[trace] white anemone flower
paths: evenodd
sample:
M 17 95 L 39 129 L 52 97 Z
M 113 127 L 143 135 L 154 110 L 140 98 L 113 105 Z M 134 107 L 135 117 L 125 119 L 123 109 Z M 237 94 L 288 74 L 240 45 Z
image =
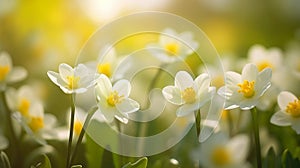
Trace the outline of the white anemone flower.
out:
M 59 65 L 59 73 L 58 73 L 52 71 L 48 71 L 47 74 L 50 79 L 54 83 L 62 89 L 64 93 L 68 94 L 77 93 L 82 93 L 86 91 L 90 86 L 94 85 L 94 81 L 95 76 L 94 74 L 90 74 L 89 71 L 85 65 L 81 64 L 80 64 L 74 68 L 73 68 L 67 64 L 63 63 Z
M 198 47 L 198 43 L 194 40 L 193 39 L 193 34 L 190 32 L 186 32 L 178 33 L 174 30 L 169 28 L 166 28 L 162 33 L 157 44 L 151 44 L 147 46 L 147 47 L 151 54 L 156 57 L 160 60 L 165 63 L 171 63 L 179 59 L 184 59 L 189 55 L 193 53 Z
M 175 85 L 173 86 L 167 86 L 163 88 L 162 93 L 166 100 L 173 104 L 181 106 L 177 109 L 176 115 L 180 117 L 181 116 L 185 116 L 192 112 L 199 109 L 212 98 L 215 93 L 215 87 L 210 87 L 210 82 L 211 82 L 208 74 L 204 73 L 200 75 L 194 80 L 193 79 L 189 73 L 185 71 L 178 71 L 175 77 Z
M 16 120 L 20 123 L 28 135 L 33 138 L 38 142 L 41 144 L 45 145 L 47 139 L 52 139 L 56 138 L 56 133 L 55 129 L 53 129 L 56 124 L 56 119 L 54 115 L 50 114 L 44 114 L 43 104 L 36 102 L 31 106 L 29 111 L 29 115 L 25 117 L 18 112 L 14 113 L 13 115 Z
M 96 94 L 96 96 L 98 103 L 99 110 L 103 115 L 108 123 L 111 123 L 113 120 L 115 118 L 122 122 L 126 124 L 128 121 L 128 113 L 130 113 L 138 111 L 140 107 L 139 103 L 132 99 L 128 98 L 131 91 L 131 86 L 129 80 L 123 80 L 125 79 L 117 81 L 113 86 L 112 84 L 108 77 L 102 74 L 97 80 L 97 84 L 95 88 Z
M 271 123 L 280 126 L 290 126 L 298 133 L 296 134 L 300 134 L 300 100 L 293 94 L 289 92 L 285 91 L 282 91 L 278 96 L 278 104 L 280 108 L 280 111 L 276 112 L 271 118 Z
M 230 71 L 226 73 L 225 86 L 221 87 L 217 92 L 226 99 L 225 106 L 225 110 L 232 109 L 239 107 L 243 110 L 249 110 L 255 107 L 258 103 L 260 98 L 266 91 L 271 85 L 272 70 L 270 68 L 266 68 L 259 73 L 258 69 L 255 64 L 247 64 L 243 69 L 241 75 L 235 72 Z
M 27 72 L 25 68 L 21 67 L 13 67 L 12 61 L 10 56 L 9 54 L 5 52 L 1 52 L 0 55 L 0 89 L 3 90 L 5 89 L 5 84 L 8 83 L 12 83 L 20 81 L 27 77 Z
M 13 88 L 9 88 L 6 93 L 6 96 L 9 108 L 14 112 L 18 112 L 22 114 L 23 117 L 29 117 L 30 113 L 30 110 L 34 104 L 39 103 L 39 101 L 37 97 L 34 93 L 35 93 L 33 89 L 30 86 L 24 85 L 17 90 Z
M 274 48 L 266 49 L 264 46 L 260 45 L 253 45 L 249 50 L 248 55 L 248 59 L 250 63 L 255 63 L 258 68 L 259 71 L 261 71 L 265 69 L 266 68 L 271 68 L 274 74 L 274 72 L 275 72 L 282 67 L 282 53 L 280 49 L 278 48 Z
M 229 136 L 222 132 L 219 132 L 210 137 L 207 141 L 202 144 L 201 144 L 200 148 L 199 153 L 194 155 L 199 155 L 197 159 L 199 159 L 200 165 L 201 165 L 206 168 L 242 168 L 249 167 L 249 163 L 247 163 L 247 157 L 249 150 L 249 143 L 250 141 L 248 136 L 240 134 L 241 135 L 237 135 L 230 139 Z

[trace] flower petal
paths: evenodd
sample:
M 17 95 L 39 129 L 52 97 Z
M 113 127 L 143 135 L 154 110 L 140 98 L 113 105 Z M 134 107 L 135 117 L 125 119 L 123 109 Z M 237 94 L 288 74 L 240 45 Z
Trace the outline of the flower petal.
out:
M 101 74 L 97 81 L 97 86 L 95 88 L 96 93 L 97 97 L 100 96 L 99 98 L 104 97 L 102 98 L 107 98 L 112 90 L 112 85 L 108 77 L 102 74 L 102 76 Z
M 8 65 L 10 69 L 12 66 L 12 61 L 10 55 L 6 52 L 1 52 L 0 55 L 0 65 L 5 66 L 7 66 Z
M 63 63 L 59 65 L 59 74 L 61 78 L 64 82 L 68 83 L 67 77 L 69 76 L 73 76 L 74 75 L 74 71 L 72 67 L 70 65 Z
M 242 79 L 241 75 L 235 72 L 229 71 L 227 73 L 226 71 L 226 75 L 225 82 L 227 86 L 238 86 L 236 85 L 242 81 Z
M 293 121 L 291 127 L 298 133 L 296 134 L 300 134 L 300 122 L 298 118 L 297 120 Z
M 113 116 L 121 122 L 125 124 L 129 123 L 128 122 L 128 118 L 127 120 L 128 117 L 125 117 L 119 114 L 120 115 L 116 114 L 114 115 L 116 116 Z
M 115 83 L 112 89 L 113 91 L 117 91 L 119 95 L 121 95 L 125 97 L 128 97 L 130 93 L 131 89 L 131 86 L 128 80 L 123 80 L 125 79 L 121 80 L 120 80 Z
M 204 73 L 200 75 L 195 79 L 195 84 L 198 91 L 198 92 L 202 93 L 201 92 L 208 90 L 208 89 L 210 85 L 210 79 L 208 74 L 206 73 Z
M 20 81 L 26 78 L 28 74 L 26 69 L 22 67 L 14 67 L 10 73 L 7 79 L 7 82 L 12 83 Z
M 167 86 L 165 87 L 164 87 L 162 91 L 163 95 L 167 101 L 176 105 L 180 105 L 183 104 L 183 101 L 181 97 L 181 93 L 179 89 L 180 88 L 178 88 L 174 86 Z
M 255 81 L 256 81 L 257 76 L 258 74 L 258 70 L 255 64 L 249 63 L 251 64 L 246 64 L 242 71 L 242 80 Z
M 289 92 L 285 91 L 281 92 L 278 96 L 277 101 L 279 106 L 281 110 L 285 111 L 287 106 L 290 102 L 295 102 L 293 101 L 298 100 L 296 96 Z
M 249 140 L 248 136 L 244 135 L 238 135 L 234 137 L 227 143 L 230 153 L 234 155 L 234 157 L 235 163 L 241 163 L 245 161 L 247 156 L 247 152 L 249 151 L 249 144 L 250 140 Z
M 266 68 L 258 74 L 257 81 L 256 80 L 257 84 L 256 87 L 257 87 L 256 89 L 258 93 L 256 93 L 260 95 L 258 96 L 263 96 L 261 95 L 265 93 L 265 92 L 271 85 L 272 70 L 270 68 Z
M 175 77 L 175 87 L 177 87 L 182 91 L 189 87 L 192 87 L 194 83 L 193 79 L 189 73 L 185 71 L 181 71 L 177 72 L 177 73 Z
M 273 115 L 270 120 L 271 123 L 279 126 L 287 126 L 291 125 L 291 120 L 290 116 L 283 111 L 279 111 L 274 114 Z
M 200 107 L 198 103 L 193 103 L 195 104 L 185 104 L 178 108 L 176 112 L 176 114 L 178 117 L 182 117 L 187 115 L 194 111 L 199 109 Z
M 122 113 L 128 113 L 137 112 L 135 111 L 139 110 L 140 106 L 136 101 L 129 98 L 124 98 L 126 99 L 123 99 L 121 103 L 116 104 L 116 108 Z
M 47 74 L 51 81 L 57 85 L 60 86 L 62 85 L 61 79 L 59 74 L 55 72 L 51 71 L 48 71 Z

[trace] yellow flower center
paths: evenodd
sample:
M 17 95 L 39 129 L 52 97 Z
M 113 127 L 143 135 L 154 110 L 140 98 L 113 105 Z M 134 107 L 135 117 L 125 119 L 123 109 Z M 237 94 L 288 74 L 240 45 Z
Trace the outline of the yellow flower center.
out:
M 21 99 L 21 101 L 18 107 L 19 112 L 24 116 L 28 116 L 30 107 L 30 103 L 31 104 L 29 100 L 25 98 Z
M 169 43 L 164 46 L 166 51 L 167 51 L 168 55 L 171 56 L 177 56 L 177 55 L 179 51 L 180 47 L 177 43 L 173 42 L 174 43 Z
M 78 88 L 78 82 L 80 78 L 81 77 L 67 76 L 68 83 L 67 87 L 70 89 L 74 89 Z
M 196 93 L 194 89 L 191 87 L 187 88 L 182 92 L 182 97 L 185 102 L 190 104 L 195 102 L 196 97 Z
M 240 93 L 244 93 L 243 94 L 245 98 L 250 98 L 254 96 L 255 92 L 254 87 L 255 81 L 253 81 L 249 82 L 248 80 L 244 80 L 244 82 L 243 83 L 239 83 L 238 86 L 241 88 L 237 91 Z
M 214 164 L 218 166 L 224 166 L 230 163 L 231 161 L 230 153 L 228 151 L 225 147 L 218 147 L 214 149 L 211 156 L 211 159 Z
M 0 64 L 0 81 L 3 81 L 6 77 L 10 70 L 10 67 L 8 65 L 4 66 L 1 66 Z
M 79 136 L 79 135 L 81 131 L 83 126 L 82 125 L 80 121 L 75 121 L 74 126 L 74 131 L 77 136 Z
M 101 64 L 98 64 L 97 68 L 98 72 L 98 73 L 103 74 L 104 74 L 108 77 L 112 76 L 111 75 L 111 64 L 109 63 L 105 63 Z
M 124 97 L 125 96 L 119 96 L 117 91 L 112 91 L 114 92 L 111 92 L 107 99 L 107 102 L 109 105 L 114 107 L 115 105 L 121 102 Z
M 44 122 L 43 118 L 39 117 L 32 117 L 30 123 L 29 122 L 29 127 L 31 128 L 33 132 L 37 132 L 39 130 L 44 127 Z
M 257 66 L 259 71 L 261 71 L 265 69 L 266 68 L 271 68 L 272 70 L 273 66 L 269 61 L 265 60 L 260 62 L 257 64 Z
M 300 117 L 300 100 L 295 100 L 294 102 L 290 102 L 287 106 L 286 108 L 286 112 L 292 116 L 292 117 L 296 117 L 294 118 Z

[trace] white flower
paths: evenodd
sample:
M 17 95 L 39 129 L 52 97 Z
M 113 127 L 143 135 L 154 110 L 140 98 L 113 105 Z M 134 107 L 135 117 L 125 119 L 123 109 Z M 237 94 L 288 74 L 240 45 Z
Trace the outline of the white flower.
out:
M 34 104 L 41 104 L 35 94 L 34 89 L 29 86 L 25 85 L 24 85 L 17 90 L 13 88 L 9 88 L 6 93 L 6 96 L 9 108 L 14 112 L 18 112 L 22 114 L 23 117 L 29 117 L 31 109 L 32 108 L 37 105 Z
M 229 136 L 224 133 L 220 132 L 213 135 L 206 141 L 200 146 L 199 154 L 194 154 L 199 157 L 193 159 L 199 159 L 200 165 L 201 165 L 206 168 L 235 168 L 248 167 L 249 165 L 246 160 L 247 160 L 247 156 L 249 149 L 249 138 L 245 135 L 237 135 L 229 140 Z
M 13 67 L 12 61 L 10 56 L 5 52 L 1 52 L 0 55 L 0 89 L 3 90 L 4 90 L 5 86 L 5 83 L 12 83 L 20 81 L 27 77 L 27 70 L 22 67 Z
M 89 73 L 89 72 L 85 65 L 81 64 L 80 64 L 73 69 L 72 67 L 64 63 L 59 65 L 59 73 L 57 73 L 52 71 L 48 71 L 47 74 L 48 76 L 51 80 L 53 82 L 62 89 L 64 93 L 68 94 L 77 93 L 82 93 L 86 91 L 90 86 L 94 85 L 94 81 L 95 75 Z
M 300 134 L 300 100 L 293 94 L 289 92 L 285 91 L 283 91 L 278 95 L 278 99 L 277 101 L 280 108 L 280 111 L 276 112 L 271 118 L 271 123 L 272 123 L 279 126 L 290 126 L 298 133 L 296 134 Z
M 225 87 L 224 86 L 218 90 L 218 93 L 226 99 L 225 105 L 225 109 L 231 109 L 239 107 L 243 110 L 247 110 L 251 109 L 257 105 L 259 101 L 259 99 L 271 85 L 271 81 L 272 71 L 270 68 L 266 68 L 260 72 L 259 72 L 255 64 L 248 64 L 244 67 L 241 75 L 235 72 L 230 71 L 226 73 Z
M 116 68 L 118 63 L 119 63 L 120 59 L 117 58 L 116 52 L 115 48 L 112 47 L 108 45 L 109 46 L 105 46 L 104 49 L 100 52 L 98 60 L 96 61 L 89 62 L 85 64 L 90 70 L 93 73 L 103 74 L 110 78 L 112 77 L 113 73 Z
M 273 73 L 282 67 L 282 53 L 280 49 L 276 48 L 271 48 L 267 50 L 264 46 L 260 45 L 253 45 L 249 50 L 248 55 L 248 59 L 250 63 L 255 63 L 258 68 L 259 71 L 261 71 L 265 69 L 266 68 L 271 68 L 273 72 Z
M 114 117 L 118 119 L 120 121 L 124 123 L 128 123 L 128 113 L 137 112 L 135 111 L 139 110 L 140 106 L 136 101 L 129 98 L 128 97 L 130 93 L 131 89 L 130 81 L 126 80 L 121 80 L 117 81 L 113 86 L 112 84 L 108 77 L 102 74 L 99 78 L 97 82 L 97 84 L 95 88 L 98 104 L 99 109 L 102 114 L 103 114 L 107 121 L 107 122 L 111 123 L 113 121 Z
M 160 60 L 165 63 L 170 63 L 175 61 L 179 59 L 183 59 L 194 52 L 198 47 L 198 43 L 197 42 L 193 40 L 193 36 L 191 32 L 185 32 L 179 33 L 179 34 L 172 29 L 168 28 L 163 31 L 161 36 L 160 36 L 158 44 L 152 44 L 148 45 L 148 49 L 151 53 L 152 54 Z
M 56 123 L 56 119 L 54 115 L 50 114 L 44 114 L 43 104 L 36 102 L 30 108 L 29 114 L 26 116 L 21 115 L 21 113 L 17 112 L 13 114 L 14 118 L 20 123 L 26 132 L 30 137 L 32 137 L 38 142 L 44 145 L 46 144 L 45 138 L 46 139 L 53 139 L 56 137 L 56 133 L 54 129 L 54 127 Z
M 212 98 L 215 92 L 215 87 L 210 87 L 210 79 L 208 75 L 209 74 L 204 73 L 198 76 L 194 81 L 190 74 L 185 71 L 178 71 L 175 77 L 175 85 L 173 86 L 166 86 L 162 91 L 164 96 L 166 100 L 173 104 L 178 105 L 180 106 L 176 112 L 177 116 L 184 116 L 199 109 L 200 108 Z

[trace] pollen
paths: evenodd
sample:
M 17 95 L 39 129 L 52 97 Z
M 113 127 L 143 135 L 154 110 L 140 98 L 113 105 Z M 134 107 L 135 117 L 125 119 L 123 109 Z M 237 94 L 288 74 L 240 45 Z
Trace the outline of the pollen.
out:
M 0 64 L 0 81 L 2 81 L 6 78 L 7 74 L 10 72 L 10 68 L 7 64 L 6 66 L 1 66 Z
M 30 103 L 31 104 L 29 100 L 25 98 L 21 99 L 21 100 L 18 107 L 19 112 L 24 116 L 28 116 L 30 107 Z
M 228 151 L 225 147 L 218 147 L 214 149 L 211 155 L 211 159 L 214 164 L 218 166 L 223 166 L 228 165 L 231 161 L 230 153 Z
M 258 63 L 257 64 L 258 70 L 261 71 L 265 69 L 265 68 L 269 68 L 273 69 L 273 67 L 272 63 L 268 62 L 270 61 L 265 60 L 263 61 L 262 61 Z
M 75 134 L 79 136 L 80 133 L 83 127 L 80 121 L 75 121 L 74 126 L 74 130 Z
M 196 94 L 195 90 L 191 87 L 187 88 L 182 92 L 182 98 L 185 102 L 190 104 L 195 102 L 196 98 Z
M 248 80 L 244 80 L 244 82 L 243 83 L 239 83 L 238 86 L 241 88 L 237 91 L 240 93 L 244 93 L 243 94 L 245 98 L 250 98 L 254 96 L 255 92 L 254 87 L 255 81 L 253 81 L 249 82 Z
M 111 106 L 113 107 L 117 104 L 121 102 L 124 96 L 120 96 L 117 91 L 112 91 L 114 92 L 111 92 L 107 99 L 107 103 Z
M 179 52 L 180 47 L 179 46 L 177 43 L 173 42 L 174 43 L 169 43 L 164 46 L 164 48 L 170 57 L 171 56 L 176 56 Z
M 32 117 L 30 123 L 29 122 L 29 127 L 31 128 L 33 132 L 36 132 L 44 127 L 44 122 L 43 118 L 39 117 Z
M 287 106 L 286 108 L 286 112 L 291 115 L 291 116 L 296 118 L 300 117 L 300 100 L 295 100 L 294 102 L 290 102 Z
M 105 63 L 101 64 L 98 64 L 97 69 L 98 73 L 106 75 L 108 77 L 112 76 L 111 75 L 111 64 L 109 63 Z
M 68 83 L 67 86 L 69 89 L 74 89 L 78 88 L 78 84 L 80 77 L 71 76 L 67 76 Z

